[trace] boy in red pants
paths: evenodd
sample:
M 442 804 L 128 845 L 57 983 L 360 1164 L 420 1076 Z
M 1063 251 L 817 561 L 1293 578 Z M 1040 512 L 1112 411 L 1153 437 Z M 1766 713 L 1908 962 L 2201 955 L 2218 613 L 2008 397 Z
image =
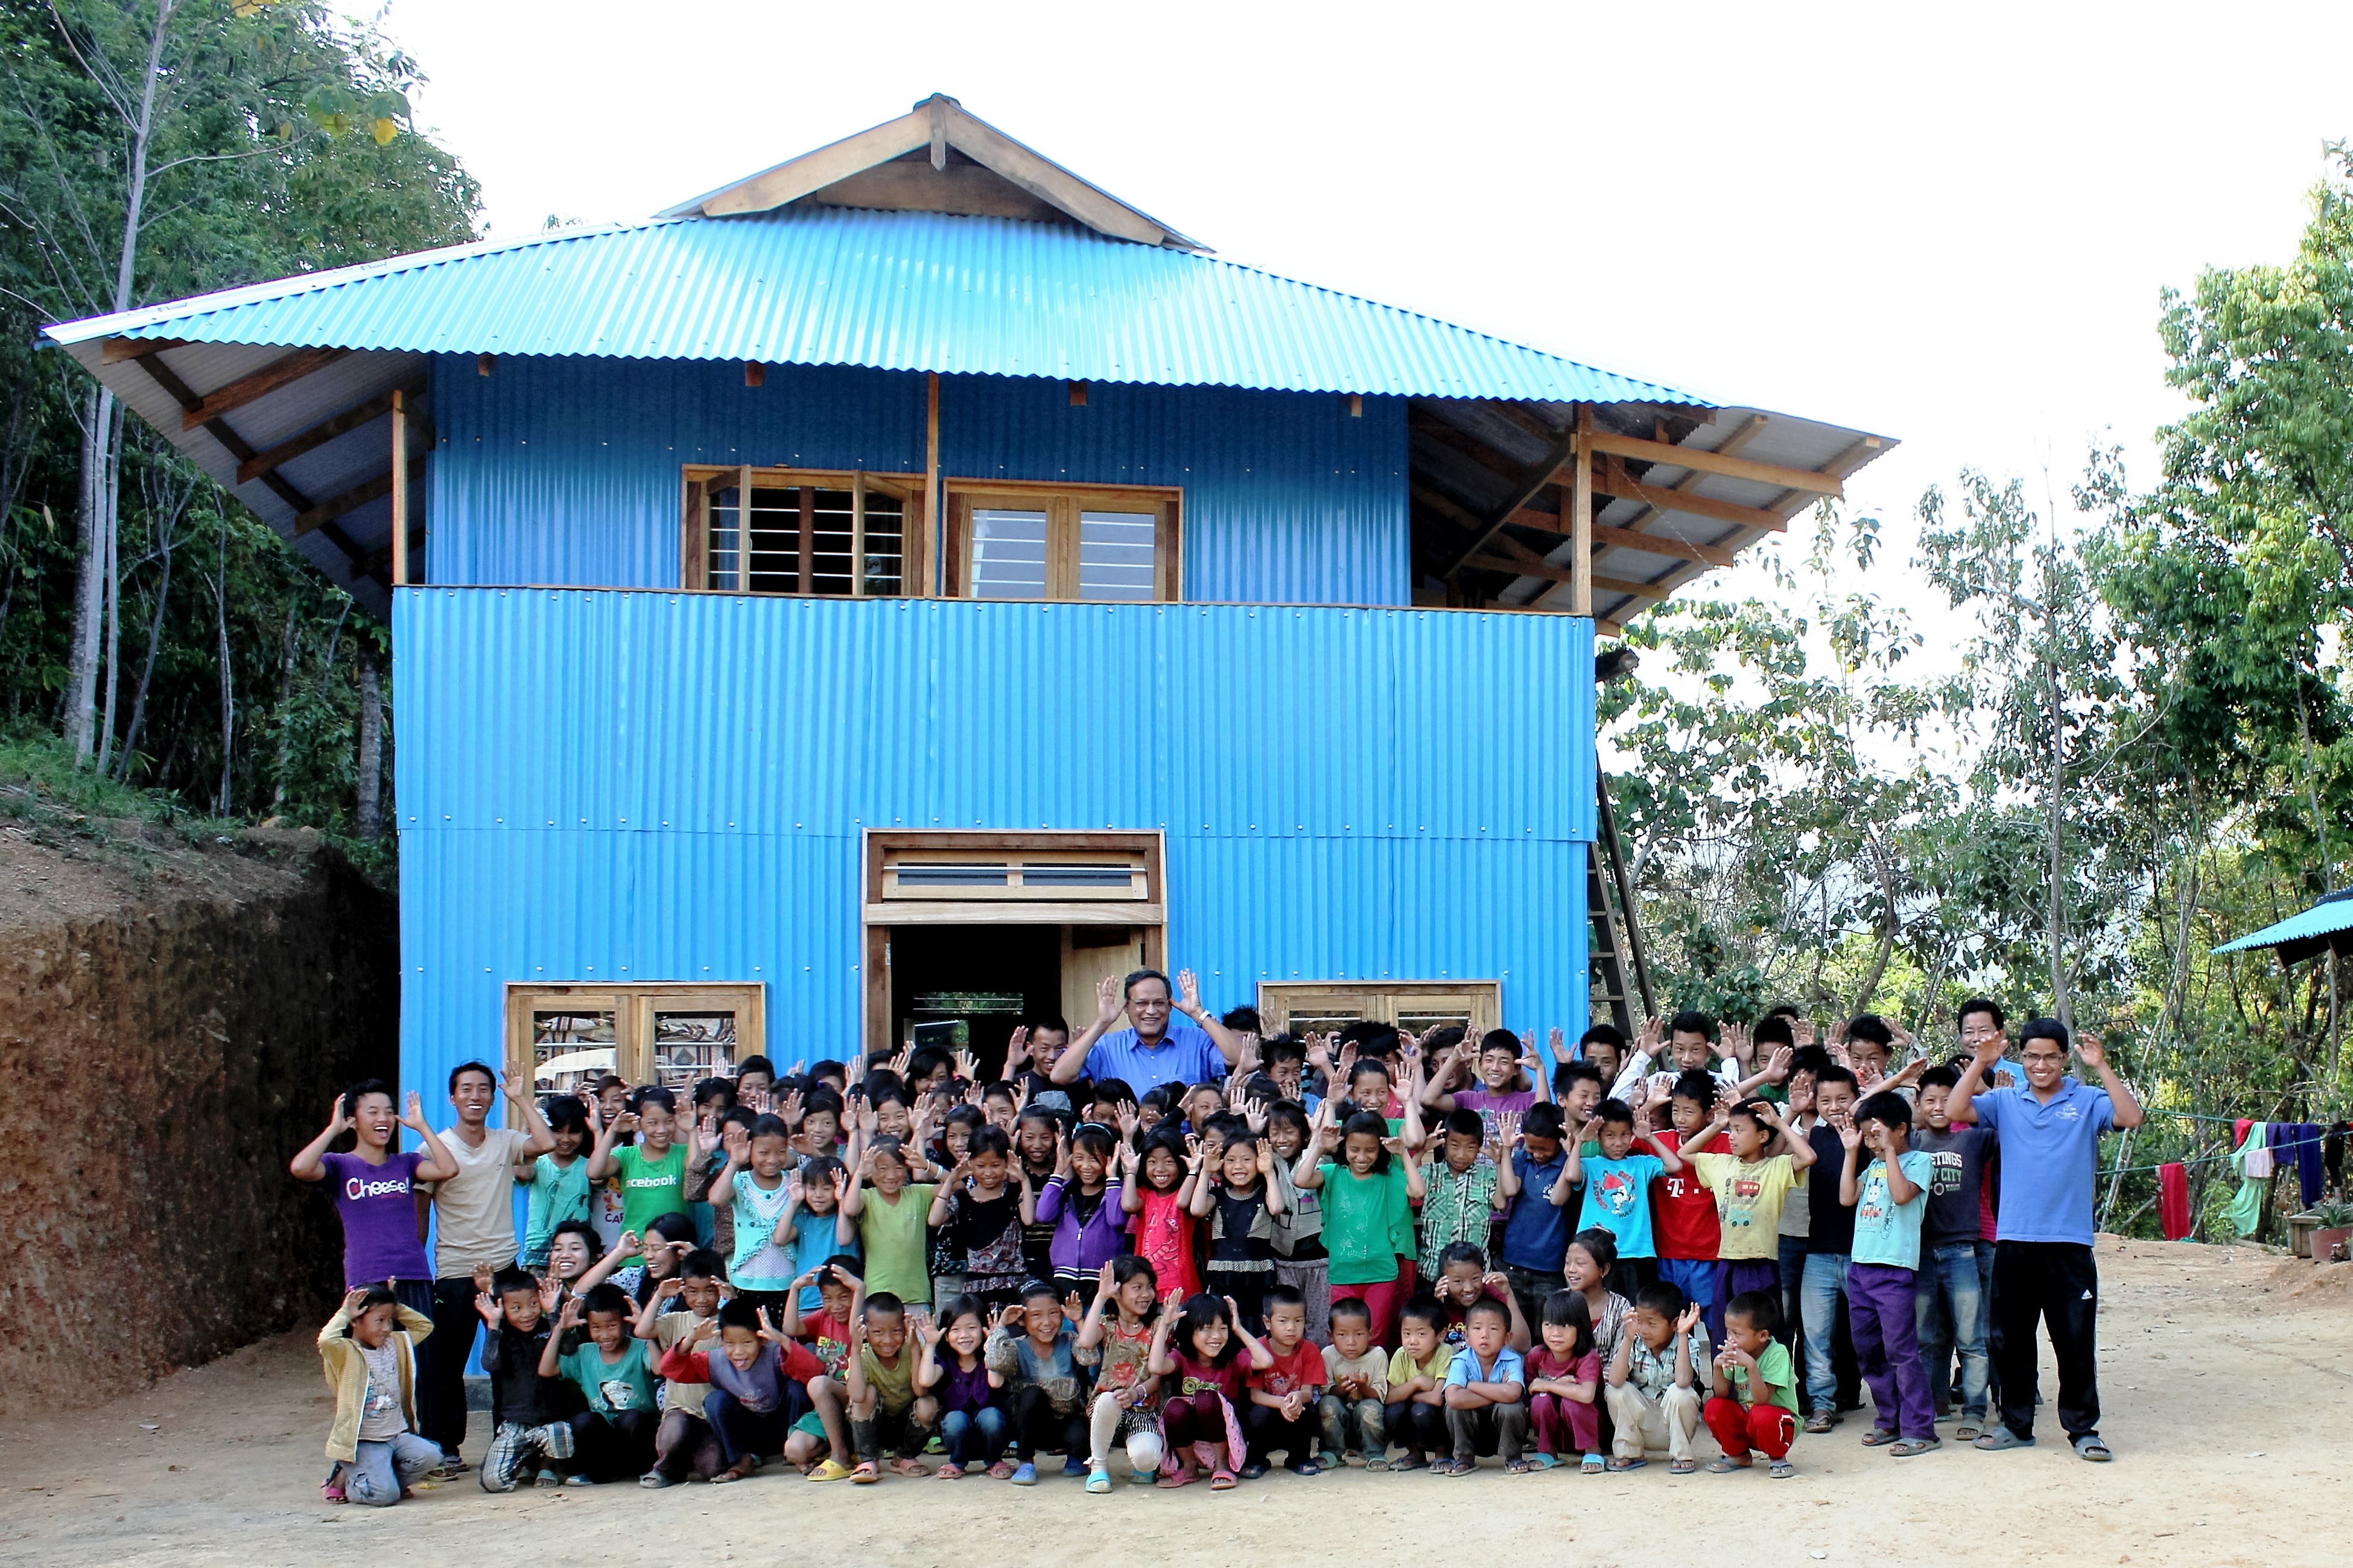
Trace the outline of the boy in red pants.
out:
M 1709 1463 L 1711 1473 L 1728 1473 L 1753 1466 L 1752 1450 L 1762 1451 L 1768 1462 L 1768 1476 L 1785 1479 L 1795 1473 L 1788 1456 L 1799 1426 L 1793 1372 L 1788 1349 L 1774 1336 L 1778 1324 L 1778 1307 L 1773 1292 L 1757 1290 L 1735 1295 L 1725 1308 L 1725 1343 L 1713 1363 L 1713 1395 L 1704 1406 L 1704 1420 L 1724 1450 L 1724 1457 Z

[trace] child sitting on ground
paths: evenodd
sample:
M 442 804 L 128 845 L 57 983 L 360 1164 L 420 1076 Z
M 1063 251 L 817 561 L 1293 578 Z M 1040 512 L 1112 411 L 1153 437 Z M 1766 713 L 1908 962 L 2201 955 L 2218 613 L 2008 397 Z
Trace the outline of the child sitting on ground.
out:
M 1296 1289 L 1276 1285 L 1266 1291 L 1263 1309 L 1271 1365 L 1250 1373 L 1250 1403 L 1247 1421 L 1250 1456 L 1240 1473 L 1245 1479 L 1265 1474 L 1271 1454 L 1279 1448 L 1286 1455 L 1286 1468 L 1305 1478 L 1320 1473 L 1316 1452 L 1318 1399 L 1325 1379 L 1324 1352 L 1305 1339 L 1305 1304 Z
M 723 1450 L 704 1413 L 710 1385 L 672 1380 L 664 1385 L 652 1467 L 639 1479 L 642 1488 L 659 1489 L 685 1480 L 711 1481 L 725 1465 Z M 723 1265 L 715 1251 L 701 1248 L 688 1255 L 676 1276 L 662 1281 L 638 1314 L 633 1331 L 638 1340 L 651 1342 L 659 1353 L 692 1338 L 707 1324 L 714 1323 L 721 1302 Z
M 1438 1268 L 1426 1281 L 1428 1290 L 1444 1310 L 1440 1333 L 1446 1343 L 1458 1352 L 1467 1342 L 1466 1322 L 1470 1307 L 1482 1299 L 1494 1300 L 1504 1305 L 1509 1315 L 1510 1333 L 1506 1343 L 1525 1355 L 1534 1341 L 1529 1327 L 1521 1315 L 1516 1296 L 1504 1273 L 1489 1270 L 1479 1247 L 1468 1242 L 1457 1242 L 1447 1247 L 1438 1261 Z
M 923 1348 L 917 1373 L 917 1391 L 931 1393 L 939 1405 L 940 1435 L 947 1458 L 935 1473 L 937 1479 L 957 1480 L 968 1468 L 985 1467 L 1001 1457 L 1007 1438 L 1007 1419 L 1000 1390 L 1001 1375 L 987 1365 L 983 1353 L 985 1330 L 982 1304 L 969 1297 L 959 1297 L 945 1308 L 937 1321 L 919 1327 Z
M 1501 1458 L 1506 1474 L 1526 1474 L 1530 1468 L 1522 1453 L 1529 1426 L 1525 1359 L 1507 1344 L 1509 1315 L 1500 1302 L 1484 1299 L 1472 1306 L 1466 1320 L 1467 1346 L 1451 1362 L 1444 1392 L 1447 1420 L 1452 1444 L 1452 1460 L 1434 1468 L 1438 1475 L 1458 1477 L 1473 1473 L 1480 1455 L 1492 1451 Z
M 1429 1295 L 1410 1300 L 1398 1315 L 1398 1349 L 1388 1357 L 1384 1422 L 1387 1436 L 1402 1447 L 1403 1454 L 1391 1468 L 1402 1471 L 1422 1468 L 1426 1457 L 1451 1454 L 1443 1394 L 1454 1352 L 1442 1337 L 1444 1310 Z
M 851 1328 L 852 1341 L 848 1383 L 851 1431 L 859 1465 L 853 1479 L 877 1474 L 885 1446 L 892 1449 L 892 1472 L 915 1478 L 926 1474 L 914 1456 L 922 1451 L 936 1421 L 937 1401 L 928 1395 L 918 1395 L 913 1385 L 918 1357 L 910 1345 L 906 1309 L 895 1296 L 884 1293 L 868 1298 Z
M 1565 1462 L 1567 1452 L 1582 1453 L 1582 1473 L 1599 1474 L 1607 1462 L 1600 1451 L 1600 1358 L 1595 1347 L 1592 1321 L 1585 1297 L 1566 1288 L 1546 1299 L 1542 1327 L 1543 1344 L 1526 1356 L 1526 1373 L 1530 1419 L 1535 1436 L 1535 1464 L 1546 1470 Z
M 1090 1415 L 1091 1448 L 1086 1489 L 1092 1494 L 1110 1491 L 1109 1452 L 1113 1440 L 1123 1441 L 1134 1483 L 1151 1480 L 1161 1466 L 1163 1448 L 1155 1412 L 1157 1381 L 1149 1371 L 1157 1285 L 1150 1264 L 1130 1254 L 1103 1264 L 1099 1270 L 1095 1298 L 1079 1329 L 1076 1348 L 1097 1355 L 1097 1366 Z
M 1387 1469 L 1386 1405 L 1389 1355 L 1372 1341 L 1370 1313 L 1360 1300 L 1341 1303 L 1331 1314 L 1329 1344 L 1323 1350 L 1326 1391 L 1318 1403 L 1325 1465 L 1335 1468 L 1346 1463 L 1352 1453 L 1366 1470 Z
M 1231 1489 L 1237 1483 L 1235 1469 L 1247 1457 L 1247 1443 L 1238 1411 L 1244 1395 L 1247 1373 L 1271 1365 L 1272 1359 L 1263 1343 L 1235 1321 L 1230 1304 L 1207 1294 L 1196 1294 L 1178 1305 L 1172 1297 L 1156 1324 L 1149 1367 L 1166 1392 L 1161 1412 L 1166 1453 L 1158 1486 L 1175 1489 L 1195 1480 L 1194 1466 L 1210 1472 L 1212 1490 Z
M 787 1463 L 810 1466 L 806 1478 L 818 1483 L 843 1479 L 853 1474 L 841 1385 L 826 1375 L 812 1352 L 776 1328 L 762 1310 L 738 1300 L 723 1302 L 714 1321 L 697 1329 L 693 1338 L 664 1354 L 659 1369 L 665 1377 L 681 1383 L 707 1382 L 712 1390 L 704 1408 L 727 1458 L 727 1468 L 712 1478 L 717 1484 L 740 1480 L 755 1472 L 765 1456 L 780 1452 Z M 801 1415 L 815 1412 L 826 1435 L 819 1440 L 794 1429 Z
M 1090 1436 L 1085 1401 L 1086 1376 L 1075 1340 L 1074 1324 L 1079 1316 L 1074 1296 L 1067 1308 L 1050 1285 L 1033 1280 L 1023 1289 L 1020 1305 L 1004 1307 L 985 1349 L 987 1364 L 1007 1394 L 1014 1460 L 1008 1468 L 1001 1459 L 990 1467 L 990 1475 L 1025 1486 L 1037 1484 L 1036 1452 L 1062 1451 L 1065 1475 L 1085 1475 Z
M 588 1407 L 572 1418 L 575 1454 L 573 1484 L 600 1483 L 646 1472 L 652 1463 L 658 1415 L 652 1373 L 644 1345 L 628 1331 L 632 1314 L 628 1296 L 617 1286 L 607 1282 L 565 1302 L 557 1331 L 543 1349 L 538 1369 L 543 1377 L 566 1376 L 579 1391 Z M 585 1319 L 587 1342 L 566 1353 L 563 1349 L 568 1331 L 582 1326 Z
M 1753 1466 L 1752 1451 L 1765 1454 L 1771 1479 L 1788 1479 L 1795 1473 L 1788 1456 L 1798 1428 L 1798 1410 L 1793 1371 L 1788 1349 L 1774 1336 L 1778 1326 L 1777 1293 L 1752 1289 L 1732 1297 L 1725 1309 L 1725 1342 L 1712 1364 L 1712 1394 L 1704 1409 L 1704 1420 L 1725 1453 L 1707 1466 L 1712 1473 L 1729 1473 Z
M 441 1448 L 416 1434 L 417 1346 L 433 1332 L 432 1320 L 400 1304 L 388 1284 L 352 1289 L 319 1334 L 317 1342 L 337 1407 L 325 1451 L 337 1465 L 323 1491 L 328 1500 L 388 1507 L 407 1494 L 412 1483 L 443 1462 Z
M 1644 1467 L 1646 1447 L 1662 1447 L 1670 1454 L 1670 1474 L 1689 1475 L 1695 1468 L 1691 1445 L 1700 1424 L 1702 1403 L 1698 1384 L 1710 1359 L 1701 1305 L 1687 1300 L 1671 1282 L 1662 1281 L 1640 1292 L 1609 1372 L 1606 1403 L 1615 1428 L 1609 1470 L 1619 1473 Z
M 560 1300 L 561 1286 L 552 1278 L 543 1282 L 517 1268 L 495 1274 L 489 1290 L 477 1294 L 476 1307 L 486 1326 L 480 1361 L 491 1384 L 493 1436 L 478 1475 L 484 1490 L 501 1494 L 533 1481 L 547 1488 L 560 1485 L 565 1472 L 557 1467 L 573 1456 L 573 1431 L 568 1419 L 576 1408 L 568 1384 L 539 1376 L 541 1356 L 553 1331 L 547 1308 Z

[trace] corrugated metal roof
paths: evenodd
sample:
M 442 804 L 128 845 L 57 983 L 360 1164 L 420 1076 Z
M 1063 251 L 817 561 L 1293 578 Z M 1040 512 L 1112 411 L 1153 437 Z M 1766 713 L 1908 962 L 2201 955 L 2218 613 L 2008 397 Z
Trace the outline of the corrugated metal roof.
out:
M 2353 931 L 2353 888 L 2331 894 L 2312 908 L 2248 935 L 2212 949 L 2216 952 L 2230 952 L 2262 948 L 2280 948 L 2283 963 L 2294 963 L 2333 944 L 2344 951 L 2344 943 L 2325 941 L 2340 932 Z
M 723 219 L 676 219 L 458 247 L 49 327 L 47 336 L 68 345 L 117 335 L 208 342 L 426 352 L 724 360 L 1373 395 L 1704 405 L 1697 395 L 1592 367 L 1423 316 L 1211 258 L 1130 244 L 1064 226 L 955 215 L 817 207 Z

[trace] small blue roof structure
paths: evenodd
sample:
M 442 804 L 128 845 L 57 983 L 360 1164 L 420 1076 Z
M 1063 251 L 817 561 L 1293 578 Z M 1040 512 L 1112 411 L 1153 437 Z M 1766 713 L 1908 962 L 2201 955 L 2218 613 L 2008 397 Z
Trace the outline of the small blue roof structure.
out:
M 2213 949 L 2214 952 L 2231 952 L 2267 947 L 2275 949 L 2283 966 L 2291 966 L 2331 948 L 2341 953 L 2353 954 L 2353 887 L 2330 893 L 2308 910 Z

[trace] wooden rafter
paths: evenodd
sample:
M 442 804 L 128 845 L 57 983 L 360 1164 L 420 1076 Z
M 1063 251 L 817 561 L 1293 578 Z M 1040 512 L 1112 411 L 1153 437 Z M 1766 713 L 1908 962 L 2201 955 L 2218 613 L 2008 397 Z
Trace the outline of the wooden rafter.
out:
M 301 513 L 295 521 L 295 531 L 298 536 L 390 494 L 395 488 L 394 472 L 388 468 L 385 472 Z M 409 459 L 406 474 L 411 481 L 423 477 L 427 461 L 422 456 Z
M 1628 475 L 1622 458 L 1605 458 L 1593 481 L 1596 492 L 1611 498 L 1644 503 L 1655 512 L 1680 512 L 1762 531 L 1780 531 L 1787 527 L 1787 518 L 1778 511 L 1715 500 L 1680 489 L 1646 485 Z
M 194 430 L 270 394 L 343 357 L 351 351 L 342 348 L 311 348 L 287 354 L 201 396 L 195 406 L 184 408 L 183 430 Z
M 1686 468 L 1831 497 L 1842 496 L 1842 482 L 1839 477 L 1821 471 L 1797 468 L 1686 447 L 1597 430 L 1588 447 L 1594 453 Z
M 1514 480 L 1507 503 L 1493 509 L 1472 532 L 1472 537 L 1457 552 L 1451 563 L 1437 575 L 1450 577 L 1465 564 L 1506 526 L 1511 517 L 1550 483 L 1575 449 L 1580 437 L 1574 424 L 1568 431 L 1561 433 L 1546 457 Z
M 240 463 L 236 479 L 238 484 L 248 482 L 389 413 L 396 391 L 412 401 L 424 395 L 426 381 L 422 375 L 332 416 Z
M 150 339 L 114 338 L 104 341 L 100 347 L 100 364 L 113 364 L 139 359 L 186 345 L 185 340 L 172 339 Z

